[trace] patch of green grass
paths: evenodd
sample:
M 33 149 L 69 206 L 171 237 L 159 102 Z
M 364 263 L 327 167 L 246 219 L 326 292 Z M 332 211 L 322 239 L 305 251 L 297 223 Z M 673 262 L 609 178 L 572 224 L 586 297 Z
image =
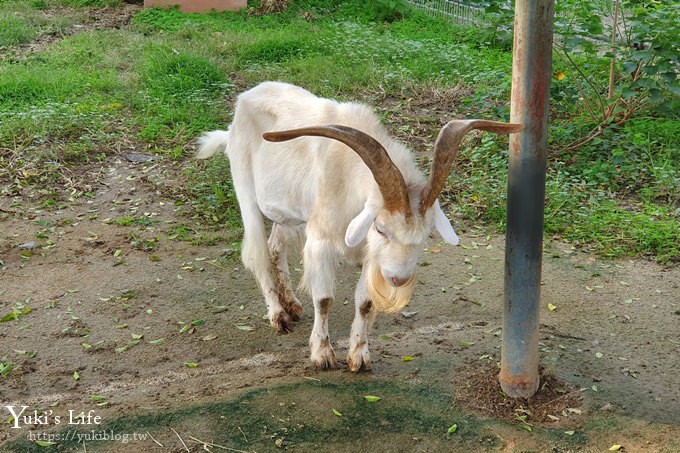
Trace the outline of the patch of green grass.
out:
M 571 241 L 592 247 L 601 255 L 611 257 L 619 257 L 627 255 L 652 257 L 662 263 L 680 262 L 680 214 L 673 204 L 659 203 L 642 199 L 621 199 L 614 197 L 601 186 L 602 181 L 589 179 L 562 164 L 550 169 L 547 180 L 546 199 L 545 230 L 547 234 L 558 234 Z
M 23 189 L 38 189 L 42 192 L 50 192 L 55 183 L 60 180 L 63 166 L 73 166 L 101 159 L 112 150 L 117 136 L 125 132 L 120 127 L 126 93 L 117 68 L 109 65 L 105 54 L 116 50 L 105 44 L 105 33 L 85 33 L 62 41 L 45 52 L 34 54 L 12 64 L 0 64 L 0 168 L 13 176 L 3 187 L 3 193 L 15 193 Z
M 187 169 L 188 186 L 189 192 L 186 197 L 191 203 L 193 209 L 202 223 L 227 226 L 231 231 L 240 232 L 242 228 L 241 218 L 229 169 L 229 163 L 225 156 L 217 155 L 209 161 L 196 163 L 196 165 Z
M 199 133 L 222 124 L 225 113 L 220 101 L 231 85 L 221 69 L 202 55 L 174 50 L 172 46 L 161 44 L 161 37 L 150 40 L 140 47 L 142 36 L 135 33 L 102 30 L 98 32 L 87 32 L 63 40 L 46 51 L 12 64 L 0 64 L 0 167 L 19 176 L 3 189 L 3 193 L 14 193 L 19 189 L 33 186 L 45 187 L 59 180 L 60 166 L 83 163 L 102 158 L 115 149 L 115 142 L 124 136 L 157 143 L 160 151 L 174 159 L 185 158 L 185 145 Z
M 155 236 L 147 238 L 140 237 L 136 232 L 130 231 L 128 234 L 128 238 L 130 242 L 130 246 L 135 249 L 140 250 L 147 252 L 155 251 L 158 247 L 160 240 L 159 236 Z
M 169 47 L 161 46 L 150 48 L 144 57 L 141 71 L 142 75 L 142 85 L 150 95 L 161 101 L 169 102 L 188 103 L 193 102 L 192 96 L 204 91 L 209 93 L 216 91 L 220 93 L 227 80 L 225 76 L 219 68 L 208 60 L 199 56 L 184 52 L 180 52 Z
M 49 9 L 49 4 L 43 0 L 23 1 L 14 0 L 10 1 L 0 2 L 0 51 L 11 55 L 13 46 L 29 42 L 45 34 L 56 34 L 63 33 L 67 27 L 80 19 L 80 15 L 76 12 L 67 16 L 61 15 L 45 16 L 41 10 Z
M 60 180 L 60 167 L 80 164 L 100 160 L 108 146 L 113 144 L 108 140 L 113 132 L 113 116 L 91 105 L 51 103 L 47 103 L 19 112 L 0 112 L 0 159 L 0 168 L 15 176 L 2 189 L 2 193 L 12 193 L 23 187 L 51 187 Z
M 566 239 L 591 248 L 602 256 L 614 258 L 628 255 L 654 258 L 661 263 L 680 263 L 680 213 L 677 208 L 678 199 L 678 160 L 668 156 L 676 152 L 664 147 L 655 147 L 652 151 L 641 152 L 639 161 L 624 160 L 623 167 L 636 165 L 633 176 L 611 163 L 607 173 L 601 161 L 596 161 L 590 169 L 576 167 L 557 161 L 550 163 L 546 181 L 545 235 L 560 235 Z M 452 202 L 453 217 L 483 222 L 495 226 L 498 231 L 504 231 L 506 223 L 507 171 L 507 141 L 489 134 L 482 134 L 478 141 L 471 141 L 461 152 L 456 172 L 451 177 L 442 198 Z M 618 198 L 613 192 L 617 179 L 629 181 L 631 188 L 641 183 L 633 178 L 646 174 L 647 182 L 629 192 L 639 197 Z M 636 149 L 643 150 L 645 146 L 639 145 Z
M 562 227 L 559 231 L 565 238 L 594 246 L 600 254 L 611 257 L 618 257 L 626 255 L 654 256 L 660 263 L 680 263 L 680 217 L 673 209 L 646 202 L 625 206 L 615 200 L 591 199 L 588 204 L 562 218 Z
M 629 255 L 655 257 L 660 263 L 680 262 L 680 214 L 678 207 L 680 200 L 680 142 L 676 139 L 680 133 L 680 122 L 672 119 L 654 118 L 633 119 L 621 127 L 608 127 L 602 135 L 581 148 L 566 161 L 558 160 L 551 162 L 547 182 L 546 231 L 550 234 L 560 234 L 567 239 L 594 246 L 601 255 L 614 257 Z M 555 130 L 562 133 L 558 126 Z
M 11 110 L 25 111 L 47 103 L 58 103 L 71 102 L 76 99 L 81 102 L 85 99 L 91 99 L 115 92 L 118 86 L 117 73 L 110 67 L 102 66 L 102 50 L 94 47 L 102 39 L 85 33 L 73 38 L 67 38 L 52 52 L 35 56 L 24 61 L 10 65 L 6 64 L 0 65 L 0 112 Z
M 680 201 L 680 190 L 677 185 L 680 181 L 680 142 L 676 139 L 680 131 L 680 121 L 665 119 L 643 119 L 630 121 L 623 127 L 607 127 L 600 136 L 585 145 L 570 157 L 570 171 L 574 174 L 580 174 L 589 183 L 589 187 L 596 190 L 603 190 L 624 195 L 644 195 L 647 200 L 658 199 L 673 203 Z
M 315 52 L 313 44 L 310 40 L 299 37 L 292 36 L 288 33 L 283 33 L 278 36 L 268 37 L 257 42 L 246 48 L 240 53 L 239 58 L 243 65 L 254 64 L 278 64 L 308 56 Z
M 111 224 L 121 226 L 136 226 L 147 227 L 152 226 L 158 223 L 157 221 L 145 216 L 136 216 L 126 215 L 110 221 Z
M 485 80 L 497 81 L 498 77 L 509 76 L 510 55 L 502 50 L 472 48 L 457 42 L 450 34 L 420 33 L 405 38 L 404 26 L 377 25 L 370 22 L 356 22 L 351 11 L 368 8 L 365 4 L 358 2 L 346 2 L 333 11 L 332 18 L 326 17 L 310 22 L 305 19 L 303 13 L 312 7 L 302 5 L 284 14 L 274 16 L 250 17 L 241 14 L 183 15 L 176 11 L 147 10 L 135 16 L 135 24 L 147 33 L 170 32 L 187 35 L 186 30 L 219 33 L 217 37 L 231 53 L 224 58 L 228 67 L 245 73 L 245 77 L 255 83 L 264 79 L 284 79 L 293 83 L 303 84 L 317 93 L 356 93 L 373 89 L 399 90 L 405 83 L 435 79 L 454 85 L 462 81 L 478 83 Z M 416 16 L 418 23 L 424 23 L 422 16 Z
M 638 192 L 646 201 L 664 201 L 671 206 L 680 204 L 680 139 L 680 121 L 666 120 L 660 118 L 632 120 L 624 126 L 624 144 L 628 144 L 626 151 L 630 157 L 635 156 L 640 158 L 627 160 L 622 172 L 630 177 L 637 177 L 637 181 L 630 181 L 638 188 Z M 640 169 L 639 173 L 634 170 Z
M 195 237 L 197 233 L 194 229 L 185 225 L 179 224 L 169 226 L 165 232 L 170 240 L 187 241 L 192 241 Z
M 221 69 L 207 58 L 185 51 L 181 52 L 169 46 L 153 45 L 146 49 L 137 70 L 140 76 L 140 89 L 133 97 L 131 107 L 142 115 L 137 116 L 142 126 L 140 137 L 146 141 L 176 140 L 178 133 L 180 139 L 187 140 L 216 125 L 217 110 L 221 107 L 219 100 L 230 91 L 232 86 Z
M 37 31 L 35 27 L 25 19 L 16 15 L 12 16 L 3 11 L 4 15 L 0 16 L 0 47 L 11 46 L 27 42 L 31 40 L 37 33 Z

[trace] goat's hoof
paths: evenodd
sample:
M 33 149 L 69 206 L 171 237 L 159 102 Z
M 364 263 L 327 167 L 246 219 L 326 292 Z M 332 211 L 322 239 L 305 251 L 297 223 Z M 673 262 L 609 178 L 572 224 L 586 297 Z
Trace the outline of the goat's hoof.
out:
M 283 334 L 287 334 L 292 332 L 293 330 L 292 326 L 292 322 L 288 314 L 284 312 L 281 312 L 275 315 L 271 321 L 272 326 L 278 333 Z
M 320 370 L 328 370 L 337 368 L 337 362 L 335 358 L 334 354 L 331 356 L 327 356 L 320 358 L 315 359 L 311 358 L 312 363 L 314 367 Z
M 337 367 L 337 363 L 334 351 L 328 340 L 324 340 L 320 346 L 316 348 L 312 347 L 312 352 L 310 358 L 313 365 L 318 369 L 325 370 L 329 369 L 333 369 Z
M 347 358 L 347 362 L 349 371 L 353 372 L 366 371 L 370 371 L 372 367 L 370 356 L 368 349 L 368 345 L 365 343 L 352 348 L 349 352 Z
M 286 308 L 286 312 L 288 313 L 290 317 L 293 322 L 297 322 L 300 320 L 303 309 L 302 305 L 299 301 L 295 300 L 289 304 Z

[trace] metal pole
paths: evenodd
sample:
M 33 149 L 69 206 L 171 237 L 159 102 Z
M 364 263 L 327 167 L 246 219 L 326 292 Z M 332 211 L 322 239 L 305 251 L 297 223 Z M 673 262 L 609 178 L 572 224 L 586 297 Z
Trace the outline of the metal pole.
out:
M 523 132 L 511 136 L 509 158 L 505 268 L 505 292 L 502 353 L 499 380 L 502 389 L 508 396 L 528 398 L 534 395 L 539 385 L 538 361 L 539 319 L 546 162 L 547 132 L 551 70 L 554 5 L 554 0 L 516 0 L 515 16 L 511 110 L 510 122 L 524 124 Z

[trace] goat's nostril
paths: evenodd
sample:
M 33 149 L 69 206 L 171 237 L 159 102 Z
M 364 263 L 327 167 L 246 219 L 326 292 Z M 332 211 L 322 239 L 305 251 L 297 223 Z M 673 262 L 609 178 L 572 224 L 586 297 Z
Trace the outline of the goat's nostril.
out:
M 401 278 L 394 276 L 391 280 L 395 287 L 400 287 L 405 285 L 411 279 L 407 278 Z

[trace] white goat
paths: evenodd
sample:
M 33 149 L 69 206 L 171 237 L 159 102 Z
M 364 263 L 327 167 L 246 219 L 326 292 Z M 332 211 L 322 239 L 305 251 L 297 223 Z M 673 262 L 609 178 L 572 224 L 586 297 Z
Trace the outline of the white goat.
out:
M 287 252 L 296 239 L 305 235 L 303 254 L 304 272 L 301 284 L 312 295 L 315 317 L 310 340 L 311 360 L 319 369 L 336 367 L 335 355 L 328 336 L 328 313 L 333 300 L 336 267 L 340 259 L 364 265 L 355 292 L 355 318 L 352 324 L 347 362 L 351 372 L 371 368 L 368 346 L 368 329 L 375 311 L 396 312 L 409 302 L 415 282 L 414 275 L 420 253 L 433 225 L 448 243 L 457 244 L 459 240 L 436 199 L 445 182 L 463 135 L 473 128 L 500 133 L 518 132 L 522 126 L 481 120 L 450 121 L 441 131 L 435 144 L 432 172 L 428 181 L 416 166 L 409 150 L 392 139 L 369 107 L 354 103 L 342 103 L 317 97 L 302 88 L 278 82 L 265 82 L 239 96 L 230 130 L 208 132 L 199 139 L 198 158 L 207 158 L 224 149 L 229 159 L 234 186 L 242 214 L 244 232 L 242 259 L 245 266 L 253 272 L 265 298 L 271 325 L 281 333 L 289 333 L 293 321 L 298 321 L 303 308 L 292 290 L 287 261 Z M 265 216 L 273 222 L 268 241 L 266 235 Z M 269 143 L 295 140 L 283 144 Z

